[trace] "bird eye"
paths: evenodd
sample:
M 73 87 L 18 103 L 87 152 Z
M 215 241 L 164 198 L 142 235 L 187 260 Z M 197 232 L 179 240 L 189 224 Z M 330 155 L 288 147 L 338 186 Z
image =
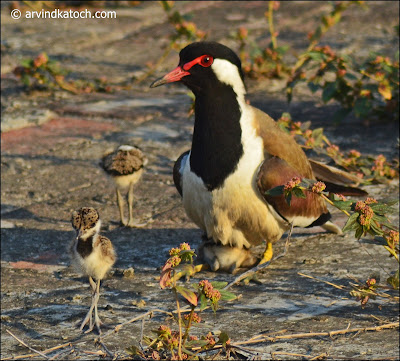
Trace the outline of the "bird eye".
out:
M 212 65 L 213 61 L 213 57 L 207 55 L 203 55 L 205 56 L 202 56 L 200 61 L 200 65 L 204 67 L 208 67 Z

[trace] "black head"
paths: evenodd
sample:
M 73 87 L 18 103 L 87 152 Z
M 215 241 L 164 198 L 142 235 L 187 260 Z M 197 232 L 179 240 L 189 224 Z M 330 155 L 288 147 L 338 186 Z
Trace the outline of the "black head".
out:
M 222 82 L 233 87 L 244 87 L 243 82 L 243 76 L 240 59 L 231 49 L 217 42 L 196 42 L 189 45 L 182 49 L 179 55 L 180 57 L 178 67 L 163 77 L 152 83 L 150 87 L 156 87 L 168 83 L 180 81 L 191 89 L 194 93 L 208 88 L 217 86 Z

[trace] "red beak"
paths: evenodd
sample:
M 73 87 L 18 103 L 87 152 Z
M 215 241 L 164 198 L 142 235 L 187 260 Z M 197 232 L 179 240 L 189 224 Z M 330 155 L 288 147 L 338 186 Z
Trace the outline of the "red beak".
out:
M 152 88 L 163 85 L 169 83 L 180 81 L 184 76 L 190 75 L 190 73 L 186 71 L 185 71 L 179 66 L 173 70 L 169 73 L 167 74 L 163 77 L 154 81 L 150 86 Z

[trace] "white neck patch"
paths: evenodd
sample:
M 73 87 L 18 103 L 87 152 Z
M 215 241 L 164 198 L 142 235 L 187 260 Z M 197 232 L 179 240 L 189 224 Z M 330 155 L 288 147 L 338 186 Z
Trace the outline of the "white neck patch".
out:
M 224 83 L 232 87 L 239 99 L 243 97 L 246 93 L 245 87 L 239 72 L 237 66 L 226 60 L 222 59 L 215 59 L 211 67 L 219 80 Z

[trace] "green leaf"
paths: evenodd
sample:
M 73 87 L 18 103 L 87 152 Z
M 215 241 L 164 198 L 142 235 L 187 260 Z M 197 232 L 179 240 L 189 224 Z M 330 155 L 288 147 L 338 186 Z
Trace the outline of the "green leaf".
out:
M 138 347 L 133 345 L 127 348 L 125 348 L 125 350 L 128 354 L 133 356 L 138 355 L 142 354 L 141 353 Z
M 226 343 L 230 338 L 226 332 L 221 332 L 218 337 L 218 343 L 221 343 L 225 348 L 226 344 Z
M 336 86 L 336 82 L 326 82 L 324 86 L 323 92 L 322 95 L 322 100 L 325 104 L 326 103 L 331 99 L 332 99 L 335 94 L 337 89 Z
M 237 297 L 236 295 L 231 292 L 230 292 L 226 290 L 219 290 L 219 291 L 221 295 L 221 300 L 226 301 L 231 301 L 236 299 Z
M 334 205 L 334 206 L 340 210 L 351 211 L 351 207 L 353 203 L 353 201 L 348 201 L 336 200 L 332 199 L 333 197 L 333 193 L 332 196 L 330 199 Z
M 284 187 L 285 186 L 281 185 L 268 190 L 265 193 L 265 195 L 270 196 L 279 196 L 283 194 Z
M 387 283 L 393 287 L 394 289 L 398 290 L 399 288 L 399 270 L 397 270 L 393 276 L 391 276 L 387 279 Z
M 357 117 L 360 118 L 366 117 L 370 112 L 372 108 L 372 104 L 370 100 L 364 97 L 357 99 L 354 106 L 354 112 Z
M 187 346 L 187 343 L 184 344 L 186 345 L 184 346 L 182 346 L 182 351 L 188 355 L 190 356 L 194 356 L 195 354 L 191 351 L 186 348 L 185 346 L 186 346 Z
M 306 196 L 302 189 L 295 187 L 297 188 L 294 188 L 292 192 L 294 196 L 298 197 L 299 198 L 306 198 Z
M 186 342 L 185 345 L 186 348 L 191 348 L 200 347 L 200 348 L 208 345 L 209 343 L 209 341 L 207 340 L 191 340 Z
M 292 193 L 291 192 L 285 195 L 285 199 L 288 205 L 290 206 L 292 197 Z
M 320 52 L 316 51 L 311 51 L 306 54 L 307 55 L 312 59 L 320 62 L 326 59 L 326 55 Z
M 375 222 L 373 220 L 370 222 L 371 230 L 373 231 L 374 235 L 378 235 L 380 236 L 384 234 L 383 230 L 377 226 Z
M 25 59 L 21 61 L 21 65 L 26 68 L 29 68 L 33 66 L 33 60 L 31 59 Z
M 201 293 L 200 296 L 200 311 L 204 310 L 207 306 L 208 304 L 208 300 L 204 294 L 205 293 Z
M 397 212 L 397 209 L 394 208 L 387 204 L 379 203 L 374 203 L 369 205 L 372 209 L 374 212 L 382 214 L 391 214 Z
M 357 219 L 359 215 L 359 213 L 355 212 L 349 217 L 345 225 L 342 230 L 344 232 L 356 229 L 360 226 L 359 225 L 357 222 Z
M 197 306 L 198 303 L 197 296 L 194 292 L 184 287 L 180 286 L 176 286 L 175 288 L 177 292 L 183 296 L 187 301 L 195 306 Z
M 364 230 L 362 226 L 361 225 L 357 225 L 359 226 L 356 230 L 355 234 L 355 238 L 360 239 L 364 233 Z
M 322 87 L 318 84 L 313 82 L 308 82 L 307 85 L 311 92 L 314 93 Z
M 225 287 L 228 283 L 229 282 L 221 281 L 215 281 L 211 282 L 211 285 L 215 288 L 219 290 L 220 290 Z

